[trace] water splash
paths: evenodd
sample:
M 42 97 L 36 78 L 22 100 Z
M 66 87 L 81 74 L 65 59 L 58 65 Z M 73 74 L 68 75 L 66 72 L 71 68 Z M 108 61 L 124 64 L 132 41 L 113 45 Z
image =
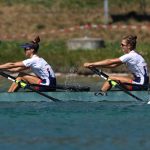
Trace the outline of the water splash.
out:
M 77 80 L 77 71 L 78 71 L 77 67 L 72 67 L 71 69 L 70 67 L 69 74 L 67 74 L 65 78 L 65 83 L 64 81 L 65 85 L 72 85 L 80 87 L 80 85 Z

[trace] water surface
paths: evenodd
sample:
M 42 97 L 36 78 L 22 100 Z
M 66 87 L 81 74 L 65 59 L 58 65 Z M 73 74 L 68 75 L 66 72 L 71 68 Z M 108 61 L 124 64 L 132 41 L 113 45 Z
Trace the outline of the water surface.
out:
M 132 102 L 78 102 L 72 101 L 70 102 L 59 103 L 49 102 L 22 102 L 18 103 L 6 102 L 0 102 L 0 149 L 13 150 L 48 150 L 52 149 L 59 150 L 100 150 L 128 150 L 132 149 L 139 150 L 149 150 L 150 146 L 150 105 Z M 79 82 L 76 77 L 71 81 L 67 76 L 65 80 L 58 80 L 65 84 L 76 83 L 81 83 L 85 85 L 90 85 L 94 89 L 99 89 L 99 82 L 95 79 L 88 83 L 89 79 L 82 78 Z M 8 86 L 7 82 L 2 80 L 1 85 L 1 92 L 7 90 Z
M 108 149 L 114 150 L 119 149 L 131 149 L 135 148 L 137 150 L 145 149 L 149 150 L 150 144 L 149 140 L 150 138 L 150 105 L 143 104 L 126 103 L 122 102 L 118 103 L 108 102 L 99 102 L 95 103 L 85 102 L 80 102 L 50 103 L 46 102 L 34 103 L 33 102 L 27 103 L 22 102 L 20 103 L 0 103 L 0 149 L 18 149 L 16 150 L 25 149 L 40 149 L 55 149 L 59 150 L 66 149 L 70 150 L 83 149 L 91 150 Z

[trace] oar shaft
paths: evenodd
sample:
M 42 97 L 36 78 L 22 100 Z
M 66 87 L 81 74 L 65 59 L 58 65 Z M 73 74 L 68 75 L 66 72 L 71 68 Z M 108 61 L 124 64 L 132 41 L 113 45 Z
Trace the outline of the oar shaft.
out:
M 140 101 L 144 101 L 142 99 L 129 92 L 128 90 L 124 88 L 120 85 L 118 85 L 116 86 L 122 90 L 127 94 Z
M 104 73 L 100 70 L 99 70 L 96 68 L 88 68 L 90 69 L 96 74 L 103 78 L 104 80 L 108 80 L 109 76 Z
M 3 72 L 0 72 L 0 75 L 12 81 L 15 81 L 16 79 L 16 78 Z
M 60 102 L 62 100 L 57 99 L 46 94 L 36 90 L 35 89 L 30 87 L 29 85 L 27 88 L 34 92 L 35 92 L 45 97 L 54 101 L 55 102 Z
M 20 84 L 20 85 L 22 88 L 26 88 L 41 95 L 51 100 L 56 102 L 60 102 L 62 100 L 57 99 L 46 94 L 36 90 L 29 85 L 31 84 L 28 84 L 23 81 L 17 81 L 16 78 L 3 72 L 0 72 L 0 75 L 8 79 L 9 80 L 10 80 L 18 84 Z
M 122 90 L 127 94 L 131 96 L 137 100 L 142 101 L 144 100 L 140 98 L 129 92 L 122 84 L 117 82 L 117 81 L 109 79 L 109 76 L 100 70 L 100 71 L 96 68 L 92 67 L 94 68 L 88 68 L 90 69 L 96 74 L 103 78 L 105 80 L 109 82 L 111 81 L 113 84 L 114 85 L 118 87 L 118 88 Z

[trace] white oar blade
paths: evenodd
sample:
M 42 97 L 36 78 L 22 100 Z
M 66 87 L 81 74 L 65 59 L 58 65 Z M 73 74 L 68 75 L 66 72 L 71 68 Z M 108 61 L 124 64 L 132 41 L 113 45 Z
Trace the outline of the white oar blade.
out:
M 150 102 L 149 100 L 147 104 L 150 104 Z

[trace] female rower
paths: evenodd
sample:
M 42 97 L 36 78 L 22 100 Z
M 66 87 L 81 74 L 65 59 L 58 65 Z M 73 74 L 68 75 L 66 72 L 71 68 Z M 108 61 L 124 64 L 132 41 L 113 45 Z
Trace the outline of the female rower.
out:
M 43 85 L 45 86 L 37 86 L 36 89 L 40 91 L 56 90 L 55 89 L 56 83 L 56 79 L 55 74 L 50 65 L 42 58 L 37 55 L 38 49 L 39 49 L 39 45 L 40 39 L 38 35 L 32 42 L 26 43 L 20 46 L 25 49 L 24 50 L 26 57 L 28 57 L 28 59 L 21 61 L 13 63 L 11 62 L 4 64 L 0 65 L 0 69 L 3 71 L 18 72 L 19 72 L 17 79 L 17 81 L 23 80 L 24 81 L 30 84 L 34 84 Z M 9 92 L 13 92 L 17 91 L 20 87 L 19 84 L 13 83 L 10 87 L 8 91 Z M 34 74 L 35 75 L 31 75 L 21 71 L 25 70 L 29 70 L 27 69 L 31 69 L 31 70 Z
M 93 67 L 112 68 L 125 64 L 133 76 L 132 77 L 128 77 L 113 75 L 110 76 L 110 79 L 124 83 L 131 84 L 130 86 L 126 86 L 127 89 L 130 90 L 141 90 L 143 89 L 142 86 L 138 86 L 139 85 L 148 85 L 149 81 L 148 73 L 147 64 L 142 56 L 136 52 L 136 42 L 137 36 L 129 35 L 123 38 L 121 42 L 121 46 L 122 50 L 125 54 L 122 56 L 118 58 L 110 59 L 108 59 L 96 62 L 88 63 L 84 63 L 84 67 L 88 67 L 86 68 Z M 101 95 L 104 95 L 106 92 L 107 91 L 111 89 L 112 85 L 108 82 L 106 81 L 103 85 L 101 89 Z M 137 84 L 137 86 L 136 85 L 134 84 Z M 133 83 L 134 85 L 132 85 Z

